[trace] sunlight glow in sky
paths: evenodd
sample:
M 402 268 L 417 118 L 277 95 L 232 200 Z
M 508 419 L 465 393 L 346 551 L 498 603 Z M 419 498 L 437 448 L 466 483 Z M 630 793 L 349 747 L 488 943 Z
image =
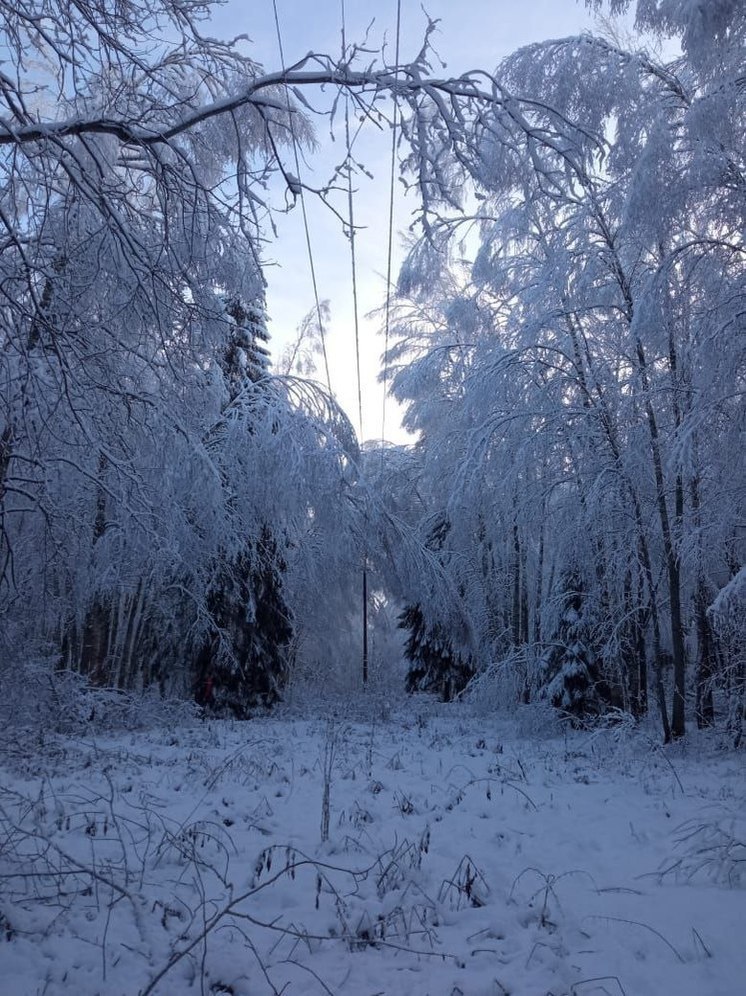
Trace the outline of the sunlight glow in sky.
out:
M 434 73 L 451 76 L 476 68 L 494 69 L 500 59 L 522 45 L 548 38 L 577 34 L 592 27 L 593 20 L 582 0 L 473 0 L 456 4 L 448 0 L 429 0 L 424 4 L 431 17 L 440 21 L 433 43 L 446 68 L 433 65 Z M 374 176 L 373 181 L 360 176 L 355 197 L 356 223 L 362 227 L 356 239 L 361 329 L 361 351 L 363 375 L 363 437 L 369 439 L 381 438 L 383 390 L 377 381 L 383 344 L 379 318 L 365 318 L 384 301 L 389 187 L 390 133 L 367 127 L 355 146 L 356 156 Z M 327 328 L 327 344 L 333 390 L 357 428 L 358 410 L 349 243 L 337 218 L 312 197 L 306 197 L 320 299 L 331 301 L 331 319 Z M 273 355 L 277 355 L 315 303 L 299 204 L 290 213 L 276 217 L 278 235 L 264 246 Z M 276 0 L 287 66 L 309 52 L 338 53 L 341 49 L 341 0 Z M 229 0 L 213 20 L 216 35 L 248 34 L 253 57 L 272 72 L 281 67 L 271 0 L 246 4 L 244 0 Z M 361 41 L 370 26 L 369 47 L 378 48 L 385 34 L 393 48 L 397 0 L 346 0 L 347 41 Z M 316 119 L 318 149 L 309 155 L 302 181 L 311 186 L 323 186 L 344 156 L 342 121 L 332 142 L 325 120 Z M 401 60 L 410 61 L 421 48 L 426 22 L 419 0 L 402 0 Z M 415 202 L 397 193 L 394 226 L 396 233 L 407 230 Z M 393 441 L 405 440 L 396 404 L 387 400 L 385 437 Z M 401 258 L 401 238 L 395 237 L 394 278 Z

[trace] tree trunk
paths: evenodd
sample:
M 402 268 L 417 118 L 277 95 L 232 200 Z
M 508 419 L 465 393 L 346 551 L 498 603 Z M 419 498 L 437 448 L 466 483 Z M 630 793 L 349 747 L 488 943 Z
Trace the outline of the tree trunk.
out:
M 513 522 L 513 560 L 512 583 L 512 635 L 514 648 L 521 644 L 521 570 L 521 548 L 517 523 Z
M 95 685 L 106 685 L 111 683 L 112 677 L 109 672 L 109 657 L 111 614 L 106 602 L 98 593 L 94 593 L 92 601 L 87 610 L 82 633 L 79 669 Z M 108 463 L 105 455 L 100 452 L 98 463 L 98 481 L 96 489 L 96 513 L 94 523 L 92 553 L 106 529 L 106 495 L 103 483 L 103 479 Z
M 681 605 L 681 588 L 680 565 L 674 544 L 666 496 L 658 425 L 650 398 L 650 389 L 645 355 L 641 340 L 637 337 L 636 348 L 644 394 L 644 404 L 649 431 L 656 487 L 656 501 L 661 529 L 668 584 L 672 654 L 674 674 L 674 686 L 671 735 L 674 739 L 685 735 L 685 697 L 686 657 Z M 683 489 L 681 478 L 677 478 L 675 493 L 676 516 L 680 517 L 683 507 Z
M 697 650 L 696 694 L 696 715 L 697 725 L 700 729 L 712 726 L 714 722 L 713 688 L 712 684 L 716 668 L 713 636 L 707 614 L 708 599 L 704 579 L 700 578 L 695 598 L 696 604 Z

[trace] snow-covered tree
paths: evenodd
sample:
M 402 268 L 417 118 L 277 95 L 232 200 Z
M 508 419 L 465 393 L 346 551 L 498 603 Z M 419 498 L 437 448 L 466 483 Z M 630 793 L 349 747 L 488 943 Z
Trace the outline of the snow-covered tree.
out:
M 601 677 L 602 669 L 596 644 L 597 639 L 589 612 L 581 575 L 576 571 L 569 570 L 560 581 L 560 603 L 556 630 L 553 640 L 541 663 L 541 682 L 540 695 L 549 699 L 556 708 L 576 722 L 601 714 L 611 702 L 610 690 Z
M 646 707 L 649 666 L 665 735 L 682 736 L 690 677 L 686 659 L 696 653 L 703 719 L 716 655 L 706 613 L 708 601 L 744 553 L 738 518 L 744 507 L 744 462 L 734 434 L 743 430 L 743 335 L 744 91 L 740 83 L 746 16 L 742 5 L 726 3 L 706 15 L 700 3 L 638 4 L 638 26 L 681 43 L 684 55 L 670 60 L 599 37 L 568 38 L 529 46 L 504 60 L 494 75 L 503 93 L 521 93 L 521 102 L 493 103 L 474 119 L 470 144 L 443 135 L 443 157 L 431 152 L 431 194 L 442 206 L 402 271 L 399 341 L 389 353 L 392 385 L 421 436 L 423 467 L 430 465 L 454 527 L 449 543 L 460 559 L 483 564 L 489 599 L 469 603 L 473 619 L 490 619 L 481 632 L 482 655 L 493 658 L 528 641 L 546 648 L 556 635 L 553 608 L 565 598 L 566 578 L 581 559 L 583 590 L 594 604 L 595 656 L 606 683 L 621 690 L 628 707 L 638 713 Z M 472 267 L 448 263 L 464 224 L 482 229 Z M 438 170 L 456 143 L 459 153 L 448 182 Z M 457 205 L 476 205 L 464 218 L 447 190 L 472 190 Z
M 78 667 L 96 681 L 192 688 L 195 659 L 208 647 L 247 646 L 237 631 L 259 619 L 260 589 L 274 602 L 276 651 L 286 640 L 280 618 L 295 625 L 291 655 L 303 644 L 318 654 L 333 606 L 341 607 L 364 560 L 390 604 L 417 606 L 458 652 L 483 665 L 526 646 L 535 660 L 551 645 L 568 572 L 579 566 L 594 620 L 594 660 L 633 712 L 644 712 L 650 681 L 666 734 L 682 735 L 693 673 L 699 722 L 710 722 L 724 665 L 708 606 L 743 561 L 743 468 L 744 163 L 743 4 L 670 0 L 635 4 L 640 28 L 682 47 L 672 58 L 605 37 L 558 39 L 517 51 L 491 73 L 433 77 L 427 41 L 413 62 L 394 67 L 352 47 L 342 61 L 311 53 L 290 69 L 265 73 L 238 43 L 220 43 L 199 30 L 210 5 L 182 0 L 94 5 L 0 1 L 0 18 L 11 72 L 3 74 L 0 132 L 0 312 L 0 606 L 7 660 L 32 654 Z M 383 493 L 344 418 L 320 389 L 265 372 L 260 237 L 273 175 L 295 201 L 303 187 L 285 161 L 311 133 L 294 95 L 322 85 L 343 89 L 364 113 L 383 121 L 392 93 L 399 103 L 404 179 L 419 190 L 421 234 L 402 273 L 389 380 L 419 438 L 411 453 L 418 500 Z M 445 516 L 451 528 L 437 552 L 426 543 L 433 516 Z M 312 616 L 313 590 L 321 584 L 333 591 L 328 615 Z M 232 591 L 230 612 L 216 593 Z M 611 0 L 612 13 L 633 4 Z
M 453 646 L 450 636 L 440 623 L 428 624 L 423 614 L 422 607 L 418 604 L 406 607 L 400 616 L 398 625 L 408 633 L 403 651 L 409 663 L 406 682 L 407 692 L 429 692 L 437 694 L 441 701 L 448 702 L 463 691 L 475 671 L 468 658 L 463 657 Z

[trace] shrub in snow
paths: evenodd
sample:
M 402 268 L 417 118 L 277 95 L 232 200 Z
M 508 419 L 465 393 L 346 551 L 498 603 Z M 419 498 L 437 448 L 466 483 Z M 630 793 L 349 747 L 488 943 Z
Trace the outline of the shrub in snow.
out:
M 537 658 L 536 649 L 530 645 L 521 645 L 502 659 L 490 663 L 473 677 L 464 691 L 462 698 L 472 705 L 475 712 L 480 715 L 497 712 L 514 711 L 517 704 L 528 702 L 537 682 L 537 668 L 544 662 Z
M 563 726 L 561 714 L 545 699 L 539 699 L 533 702 L 519 705 L 516 714 L 516 729 L 519 736 L 534 741 L 542 739 L 550 739 L 561 734 Z
M 40 659 L 29 664 L 19 672 L 5 672 L 0 683 L 0 720 L 4 728 L 22 729 L 41 734 L 49 732 L 68 735 L 84 733 L 144 729 L 190 723 L 197 718 L 197 709 L 193 702 L 163 697 L 155 687 L 140 693 L 91 685 L 83 675 L 67 670 L 60 670 L 51 659 Z
M 676 830 L 676 858 L 660 871 L 661 880 L 669 875 L 679 880 L 692 881 L 709 880 L 734 889 L 746 886 L 746 826 L 743 819 L 732 813 L 724 812 L 721 817 L 707 820 L 696 818 L 687 821 Z

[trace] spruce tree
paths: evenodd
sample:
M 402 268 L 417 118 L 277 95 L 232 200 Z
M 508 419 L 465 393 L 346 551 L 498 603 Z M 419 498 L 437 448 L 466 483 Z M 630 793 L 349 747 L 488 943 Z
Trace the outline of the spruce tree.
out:
M 272 705 L 279 697 L 287 678 L 289 648 L 293 633 L 290 611 L 284 597 L 282 576 L 286 567 L 275 532 L 267 523 L 262 523 L 257 538 L 247 541 L 238 552 L 220 554 L 213 565 L 207 588 L 206 605 L 209 621 L 209 632 L 199 650 L 195 664 L 195 696 L 198 702 L 219 712 L 230 712 L 238 718 L 245 718 L 253 707 Z M 230 328 L 220 364 L 228 396 L 227 407 L 236 404 L 242 392 L 250 385 L 259 385 L 269 374 L 268 336 L 262 301 L 246 304 L 235 297 L 224 304 Z M 255 431 L 249 420 L 244 428 L 249 434 Z M 239 417 L 249 419 L 249 413 L 242 413 Z
M 410 664 L 406 681 L 406 688 L 409 693 L 420 691 L 435 693 L 444 702 L 450 701 L 463 690 L 474 673 L 474 669 L 469 659 L 457 652 L 444 628 L 438 623 L 428 624 L 419 603 L 405 608 L 399 618 L 399 627 L 410 631 L 405 646 L 405 655 Z
M 572 569 L 565 573 L 561 583 L 561 608 L 554 639 L 544 658 L 541 668 L 542 687 L 540 695 L 549 700 L 553 706 L 572 719 L 573 725 L 580 725 L 584 719 L 601 714 L 609 703 L 609 689 L 601 679 L 600 662 L 594 644 L 592 627 L 582 578 L 577 570 Z

